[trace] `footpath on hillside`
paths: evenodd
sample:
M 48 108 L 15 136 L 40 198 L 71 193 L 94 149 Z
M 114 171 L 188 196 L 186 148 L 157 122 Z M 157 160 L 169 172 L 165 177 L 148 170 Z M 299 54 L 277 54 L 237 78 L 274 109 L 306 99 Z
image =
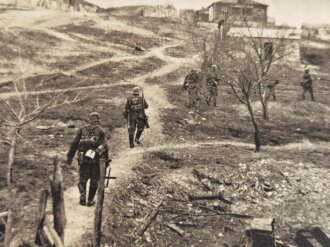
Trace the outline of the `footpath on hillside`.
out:
M 81 24 L 82 15 L 69 15 L 40 11 L 41 20 L 34 20 L 29 12 L 16 17 L 16 26 L 30 29 L 28 35 L 39 35 L 48 41 L 57 42 L 57 48 L 75 56 L 77 64 L 56 50 L 45 53 L 55 55 L 58 60 L 54 67 L 62 66 L 66 69 L 51 70 L 46 66 L 33 65 L 31 71 L 21 78 L 27 80 L 31 77 L 55 73 L 64 78 L 61 85 L 55 80 L 55 87 L 48 87 L 46 82 L 41 90 L 32 88 L 23 94 L 27 96 L 46 96 L 53 93 L 74 92 L 92 92 L 103 98 L 90 97 L 87 102 L 59 110 L 50 111 L 37 125 L 55 125 L 47 132 L 35 131 L 35 126 L 28 126 L 33 142 L 40 144 L 35 149 L 42 150 L 43 159 L 36 159 L 36 154 L 20 149 L 21 154 L 31 155 L 28 159 L 24 157 L 24 162 L 34 164 L 30 171 L 41 170 L 38 161 L 46 168 L 34 176 L 48 184 L 49 170 L 46 166 L 51 156 L 60 154 L 63 161 L 68 147 L 64 146 L 68 138 L 84 120 L 85 109 L 102 111 L 103 120 L 111 133 L 112 175 L 117 177 L 106 191 L 103 232 L 104 242 L 115 245 L 151 246 L 160 241 L 175 246 L 240 246 L 245 240 L 245 228 L 249 225 L 251 217 L 274 217 L 279 221 L 278 237 L 291 243 L 297 230 L 315 224 L 330 230 L 330 222 L 326 208 L 330 208 L 327 168 L 330 148 L 322 130 L 317 124 L 325 118 L 320 114 L 329 112 L 329 108 L 324 103 L 292 102 L 292 95 L 287 95 L 288 88 L 293 92 L 297 92 L 297 87 L 289 77 L 287 84 L 280 84 L 278 102 L 270 102 L 270 110 L 274 117 L 278 112 L 282 116 L 292 115 L 298 118 L 288 121 L 281 118 L 265 124 L 264 136 L 268 138 L 260 154 L 254 153 L 250 127 L 244 108 L 231 101 L 226 101 L 229 97 L 225 87 L 221 86 L 221 100 L 218 108 L 192 109 L 186 107 L 186 95 L 180 91 L 184 73 L 172 79 L 166 76 L 179 70 L 193 67 L 196 56 L 177 57 L 169 55 L 165 50 L 185 46 L 184 40 L 174 38 L 158 43 L 137 55 L 122 44 L 103 40 L 116 24 L 144 37 L 149 42 L 157 36 L 151 31 L 117 20 L 94 22 L 92 14 L 85 17 L 95 26 Z M 88 246 L 94 223 L 94 208 L 79 206 L 79 192 L 75 185 L 65 191 L 65 203 L 67 219 L 65 234 L 65 246 Z M 150 116 L 150 128 L 142 135 L 143 145 L 128 149 L 128 136 L 126 127 L 122 123 L 121 111 L 124 101 L 123 92 L 130 93 L 133 86 L 141 87 L 150 106 L 146 113 Z M 137 234 L 146 217 L 162 198 L 164 202 L 157 216 L 143 236 Z M 127 64 L 143 64 L 146 59 L 146 66 L 132 71 L 138 75 L 124 77 L 122 71 Z M 228 201 L 212 200 L 201 201 L 190 199 L 195 196 L 222 194 Z M 87 82 L 74 88 L 62 87 L 70 84 L 66 81 L 79 79 Z M 18 93 L 0 92 L 1 97 L 7 100 L 15 97 Z M 292 58 L 295 65 L 299 64 L 298 49 Z M 69 179 L 78 177 L 77 171 L 71 169 Z M 97 55 L 83 53 L 91 48 Z M 24 145 L 30 148 L 32 141 L 26 140 Z M 112 119 L 116 123 L 111 126 L 106 118 Z M 313 134 L 321 139 L 308 139 Z M 60 128 L 56 135 L 51 131 L 56 128 Z M 33 188 L 41 185 L 31 181 Z M 105 28 L 107 32 L 99 31 L 99 27 Z M 310 112 L 320 113 L 314 117 Z M 106 73 L 113 68 L 115 73 Z M 158 78 L 167 78 L 163 82 Z M 320 96 L 326 93 L 316 92 Z M 80 59 L 80 54 L 87 55 Z M 74 120 L 68 119 L 74 115 Z M 71 186 L 73 181 L 67 181 Z M 20 182 L 25 182 L 25 177 Z

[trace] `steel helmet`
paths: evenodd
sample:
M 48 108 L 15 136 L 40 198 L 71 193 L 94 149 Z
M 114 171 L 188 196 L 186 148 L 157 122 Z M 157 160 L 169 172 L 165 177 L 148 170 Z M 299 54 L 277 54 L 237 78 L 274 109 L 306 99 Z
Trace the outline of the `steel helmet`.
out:
M 140 88 L 138 87 L 134 87 L 133 90 L 133 95 L 139 95 L 140 91 Z
M 92 112 L 89 116 L 90 119 L 92 116 L 97 116 L 98 119 L 100 119 L 100 117 L 99 113 L 95 112 Z

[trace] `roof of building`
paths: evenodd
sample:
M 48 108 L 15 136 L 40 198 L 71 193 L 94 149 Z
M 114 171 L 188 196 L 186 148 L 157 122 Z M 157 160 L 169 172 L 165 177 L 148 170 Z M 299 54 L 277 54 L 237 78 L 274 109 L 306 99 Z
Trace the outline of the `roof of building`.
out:
M 240 4 L 259 5 L 263 6 L 268 7 L 268 5 L 260 3 L 256 1 L 252 0 L 220 0 L 222 1 L 218 1 L 213 3 L 206 8 L 209 8 L 215 4 L 219 3 L 223 3 Z
M 322 29 L 322 28 L 326 29 L 330 29 L 330 24 L 325 23 L 321 24 L 315 23 L 314 24 L 308 23 L 302 23 L 301 28 L 304 29 Z

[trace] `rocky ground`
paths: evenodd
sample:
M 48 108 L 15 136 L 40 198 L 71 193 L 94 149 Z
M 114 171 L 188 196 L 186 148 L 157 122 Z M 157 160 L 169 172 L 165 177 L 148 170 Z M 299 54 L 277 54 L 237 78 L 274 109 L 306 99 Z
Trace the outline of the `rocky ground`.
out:
M 102 124 L 108 132 L 111 149 L 113 174 L 118 180 L 112 181 L 106 194 L 104 214 L 103 241 L 107 246 L 243 246 L 246 242 L 245 231 L 253 217 L 274 217 L 277 223 L 276 238 L 285 243 L 294 245 L 295 232 L 299 229 L 316 225 L 330 231 L 329 149 L 329 96 L 328 51 L 301 47 L 302 59 L 313 64 L 311 71 L 314 77 L 316 103 L 300 100 L 300 90 L 299 81 L 304 67 L 296 64 L 279 64 L 274 68 L 281 81 L 277 90 L 278 100 L 270 103 L 270 121 L 262 121 L 258 103 L 254 104 L 261 127 L 263 147 L 261 153 L 254 153 L 252 127 L 246 110 L 234 100 L 225 84 L 220 86 L 219 107 L 213 108 L 202 104 L 198 110 L 188 108 L 188 98 L 181 88 L 184 75 L 195 61 L 190 49 L 185 44 L 184 26 L 179 23 L 147 18 L 100 17 L 95 14 L 67 13 L 40 10 L 36 12 L 15 10 L 2 13 L 0 19 L 8 27 L 1 29 L 0 41 L 1 67 L 0 96 L 6 100 L 15 100 L 10 80 L 17 78 L 26 82 L 28 94 L 26 104 L 32 109 L 37 94 L 41 102 L 47 102 L 51 95 L 64 92 L 67 98 L 78 92 L 85 98 L 78 103 L 48 110 L 35 121 L 24 128 L 20 134 L 14 172 L 14 181 L 18 191 L 15 203 L 15 232 L 19 232 L 26 241 L 33 242 L 38 198 L 40 190 L 48 186 L 48 177 L 52 171 L 52 157 L 58 154 L 63 162 L 68 147 L 78 127 L 85 123 L 90 111 L 98 111 L 102 117 Z M 66 246 L 90 246 L 94 209 L 78 206 L 77 171 L 63 167 L 66 192 L 65 197 L 68 222 L 66 232 Z M 151 128 L 146 131 L 143 137 L 143 145 L 133 149 L 128 148 L 126 128 L 122 113 L 126 98 L 135 84 L 141 87 L 150 106 L 149 111 Z M 6 160 L 9 147 L 4 141 L 0 147 L 0 211 L 6 210 Z M 138 234 L 146 216 L 162 201 L 158 214 L 143 235 Z M 8 140 L 7 127 L 1 125 L 2 140 Z M 197 196 L 219 195 L 210 200 L 198 200 Z M 1 119 L 9 112 L 1 105 Z M 144 52 L 136 51 L 135 46 L 144 47 Z M 29 67 L 23 73 L 20 64 Z

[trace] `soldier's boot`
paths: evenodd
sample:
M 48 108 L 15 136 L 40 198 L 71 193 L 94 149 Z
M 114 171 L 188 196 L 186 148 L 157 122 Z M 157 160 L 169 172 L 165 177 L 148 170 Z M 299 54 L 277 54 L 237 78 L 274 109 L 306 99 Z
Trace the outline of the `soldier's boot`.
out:
M 78 183 L 78 188 L 80 193 L 80 197 L 79 204 L 83 206 L 87 205 L 86 204 L 86 183 Z
M 141 144 L 140 140 L 139 140 L 141 136 L 143 131 L 139 130 L 138 130 L 135 137 L 135 141 L 137 144 Z
M 97 187 L 90 187 L 89 190 L 88 199 L 87 206 L 90 207 L 94 205 L 95 203 L 94 199 L 97 189 Z
M 129 142 L 130 148 L 134 148 L 134 134 L 129 134 Z

